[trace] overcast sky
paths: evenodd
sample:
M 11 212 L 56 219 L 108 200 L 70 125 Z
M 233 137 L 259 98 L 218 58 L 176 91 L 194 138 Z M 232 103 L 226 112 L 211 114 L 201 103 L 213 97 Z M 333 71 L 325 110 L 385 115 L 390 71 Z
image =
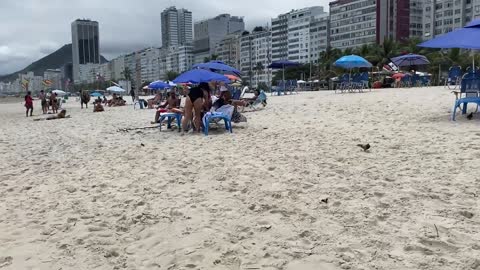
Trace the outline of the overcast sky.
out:
M 98 21 L 100 25 L 100 52 L 109 60 L 116 56 L 150 46 L 161 47 L 161 31 L 160 14 L 163 9 L 174 5 L 178 8 L 185 8 L 193 12 L 193 22 L 223 13 L 244 17 L 247 30 L 251 30 L 254 26 L 270 24 L 270 19 L 288 11 L 305 7 L 319 5 L 324 7 L 327 12 L 329 0 L 303 0 L 289 1 L 267 0 L 218 1 L 206 0 L 138 0 L 134 1 L 120 0 L 78 0 L 74 1 L 52 0 L 0 0 L 0 74 L 5 74 L 17 71 L 58 49 L 65 44 L 71 43 L 70 23 L 78 18 L 87 18 Z

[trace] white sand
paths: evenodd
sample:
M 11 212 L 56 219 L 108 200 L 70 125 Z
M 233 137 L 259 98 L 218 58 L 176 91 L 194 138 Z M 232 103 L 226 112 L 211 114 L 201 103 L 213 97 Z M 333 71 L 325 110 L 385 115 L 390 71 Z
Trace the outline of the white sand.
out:
M 298 95 L 270 98 L 266 109 L 247 114 L 248 123 L 235 128 L 233 136 L 218 128 L 209 136 L 193 135 L 179 136 L 178 132 L 153 130 L 125 133 L 117 132 L 117 128 L 146 127 L 153 118 L 153 110 L 134 111 L 132 107 L 108 108 L 105 113 L 93 114 L 91 109 L 81 111 L 76 103 L 68 104 L 71 119 L 35 122 L 26 118 L 21 104 L 0 105 L 0 268 L 5 269 L 282 269 L 290 270 L 383 269 L 480 269 L 480 113 L 471 121 L 460 115 L 456 123 L 449 120 L 454 98 L 447 89 L 440 88 L 418 89 L 387 89 L 364 94 L 302 93 Z M 362 152 L 357 143 L 371 143 L 371 153 Z M 328 204 L 320 202 L 328 197 Z

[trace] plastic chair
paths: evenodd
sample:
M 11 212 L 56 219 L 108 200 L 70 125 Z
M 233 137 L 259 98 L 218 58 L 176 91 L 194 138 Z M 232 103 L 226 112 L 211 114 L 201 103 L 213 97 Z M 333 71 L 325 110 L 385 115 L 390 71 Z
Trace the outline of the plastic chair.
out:
M 161 112 L 160 117 L 158 122 L 160 123 L 159 128 L 160 126 L 160 131 L 162 130 L 162 126 L 161 124 L 166 118 L 167 120 L 167 128 L 170 129 L 171 127 L 171 121 L 174 119 L 176 119 L 179 132 L 181 131 L 181 125 L 182 115 L 178 113 L 162 113 Z
M 464 97 L 457 99 L 454 106 L 452 114 L 452 120 L 455 121 L 456 111 L 459 108 L 463 105 L 462 110 L 462 114 L 467 114 L 467 107 L 468 103 L 475 103 L 477 106 L 477 112 L 480 105 L 480 77 L 475 73 L 467 73 L 462 78 L 460 86 L 461 86 L 460 90 L 461 95 L 464 94 Z
M 249 108 L 255 110 L 256 106 L 263 104 L 265 107 L 266 105 L 266 103 L 267 97 L 264 91 L 262 90 L 257 98 L 253 103 L 249 104 Z
M 225 113 L 221 112 L 208 112 L 204 115 L 203 120 L 204 132 L 205 136 L 208 136 L 209 129 L 209 125 L 212 120 L 223 120 L 225 123 L 225 127 L 228 132 L 233 133 L 231 120 L 231 116 L 230 116 Z

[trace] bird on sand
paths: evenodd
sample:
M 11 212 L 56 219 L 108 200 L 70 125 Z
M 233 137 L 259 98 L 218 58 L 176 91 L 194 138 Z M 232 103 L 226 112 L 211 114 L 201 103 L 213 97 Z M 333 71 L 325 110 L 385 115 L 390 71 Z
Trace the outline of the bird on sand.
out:
M 468 120 L 472 120 L 473 118 L 473 113 L 470 113 L 467 117 Z
M 363 149 L 364 152 L 368 151 L 371 147 L 370 144 L 358 144 L 357 146 Z

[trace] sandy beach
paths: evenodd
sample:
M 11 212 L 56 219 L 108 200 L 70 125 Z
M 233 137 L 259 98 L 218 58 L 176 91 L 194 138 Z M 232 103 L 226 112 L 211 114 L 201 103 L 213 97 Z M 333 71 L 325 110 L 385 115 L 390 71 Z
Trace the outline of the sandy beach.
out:
M 332 92 L 316 92 L 269 98 L 267 108 L 245 114 L 249 122 L 234 126 L 233 135 L 220 128 L 212 130 L 210 136 L 196 135 L 180 136 L 179 132 L 154 129 L 121 132 L 117 129 L 149 126 L 155 113 L 150 110 L 134 110 L 132 106 L 117 108 L 106 108 L 106 112 L 94 114 L 91 109 L 80 111 L 80 104 L 71 99 L 66 107 L 72 119 L 35 122 L 26 116 L 21 103 L 0 104 L 0 259 L 0 270 L 29 269 L 169 269 L 239 270 L 256 269 L 311 270 L 364 269 L 407 270 L 480 269 L 480 114 L 476 114 L 471 122 L 459 114 L 456 123 L 450 120 L 454 97 L 447 88 L 378 89 L 362 94 L 336 94 Z M 371 143 L 371 152 L 363 152 L 356 144 Z M 40 115 L 40 105 L 35 103 L 34 114 Z

